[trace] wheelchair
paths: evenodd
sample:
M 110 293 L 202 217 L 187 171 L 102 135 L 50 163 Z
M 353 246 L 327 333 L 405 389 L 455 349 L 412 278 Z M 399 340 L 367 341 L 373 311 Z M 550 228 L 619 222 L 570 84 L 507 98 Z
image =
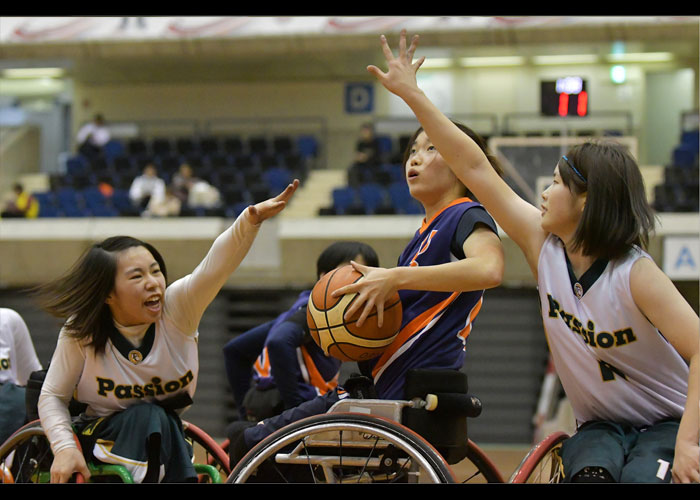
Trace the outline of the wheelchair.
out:
M 50 469 L 53 459 L 49 443 L 39 420 L 33 420 L 16 431 L 0 447 L 0 483 L 50 483 Z M 202 430 L 189 422 L 183 421 L 184 432 L 187 439 L 191 440 L 193 447 L 198 446 L 201 452 L 196 455 L 204 454 L 205 462 L 193 464 L 200 483 L 223 483 L 230 472 L 228 456 L 221 446 Z M 91 475 L 89 482 L 111 482 L 134 483 L 133 478 L 127 469 L 120 465 L 87 463 Z M 81 483 L 87 482 L 81 474 L 75 474 L 70 482 Z M 80 446 L 76 438 L 76 443 Z
M 5 442 L 0 444 L 0 483 L 50 483 L 50 468 L 53 461 L 53 455 L 47 438 L 38 418 L 37 403 L 46 370 L 41 370 L 32 373 L 27 385 L 26 402 L 28 423 L 13 433 Z M 212 438 L 198 426 L 184 420 L 182 421 L 185 438 L 191 442 L 196 457 L 204 458 L 201 463 L 193 463 L 200 483 L 223 483 L 230 472 L 228 453 Z M 127 469 L 120 465 L 89 463 L 88 468 L 91 474 L 89 482 L 113 482 L 134 483 L 133 478 Z M 73 418 L 81 412 L 82 406 L 73 400 L 68 408 Z M 87 482 L 81 474 L 75 474 L 71 481 L 77 483 Z M 76 444 L 80 450 L 80 443 L 74 433 Z
M 467 435 L 467 419 L 477 417 L 481 412 L 481 400 L 467 392 L 466 374 L 460 372 L 425 370 L 414 370 L 407 375 L 406 400 L 346 399 L 337 402 L 327 413 L 309 417 L 292 423 L 270 435 L 251 449 L 231 470 L 226 483 L 454 483 L 458 481 L 451 466 L 467 461 L 474 471 L 464 482 L 505 483 L 505 479 L 491 460 Z M 560 463 L 557 459 L 557 450 L 567 435 L 559 433 L 549 437 L 530 451 L 508 481 L 514 483 L 537 482 L 557 482 L 560 478 Z

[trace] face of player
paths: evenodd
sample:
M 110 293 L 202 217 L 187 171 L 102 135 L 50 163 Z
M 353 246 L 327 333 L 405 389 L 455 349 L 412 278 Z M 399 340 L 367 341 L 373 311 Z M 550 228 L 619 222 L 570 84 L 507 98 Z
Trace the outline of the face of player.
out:
M 110 308 L 115 320 L 122 325 L 129 326 L 154 322 L 161 316 L 166 285 L 165 278 L 158 263 L 150 252 L 142 246 L 137 246 L 118 252 L 117 257 L 117 267 L 114 289 L 106 301 Z
M 416 199 L 425 205 L 432 206 L 451 201 L 460 195 L 464 188 L 430 140 L 424 131 L 417 136 L 410 152 L 405 168 L 405 174 L 410 193 Z
M 558 236 L 565 242 L 569 240 L 573 235 L 579 223 L 585 203 L 586 198 L 585 193 L 577 195 L 573 193 L 562 181 L 558 167 L 555 167 L 554 174 L 551 185 L 542 193 L 541 215 L 542 213 L 541 225 L 544 230 L 552 233 Z

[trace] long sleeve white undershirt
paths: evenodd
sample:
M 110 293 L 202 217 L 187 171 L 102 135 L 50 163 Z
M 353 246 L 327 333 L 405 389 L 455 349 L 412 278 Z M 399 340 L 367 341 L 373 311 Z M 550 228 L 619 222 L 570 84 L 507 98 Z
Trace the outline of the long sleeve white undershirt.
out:
M 248 219 L 246 209 L 227 230 L 217 237 L 206 256 L 192 273 L 172 283 L 166 290 L 163 312 L 182 332 L 195 336 L 199 322 L 206 308 L 216 296 L 228 278 L 238 267 L 252 246 L 260 226 L 251 224 Z M 62 328 L 42 389 L 38 405 L 39 415 L 54 455 L 66 447 L 76 447 L 73 435 L 68 405 L 82 373 L 88 347 L 67 335 Z M 150 324 L 125 327 L 115 322 L 117 329 L 134 345 L 139 346 Z

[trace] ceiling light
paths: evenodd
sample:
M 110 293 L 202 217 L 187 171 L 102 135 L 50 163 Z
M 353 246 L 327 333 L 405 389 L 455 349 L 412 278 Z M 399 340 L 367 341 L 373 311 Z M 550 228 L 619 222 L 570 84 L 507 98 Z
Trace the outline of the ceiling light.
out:
M 615 63 L 642 62 L 665 62 L 673 60 L 673 54 L 669 52 L 647 52 L 645 53 L 619 53 L 607 55 L 607 61 Z
M 64 68 L 46 67 L 48 68 L 7 68 L 2 70 L 3 77 L 8 78 L 52 78 L 64 76 Z
M 555 65 L 578 64 L 585 64 L 596 63 L 598 60 L 598 56 L 593 54 L 578 54 L 576 55 L 547 55 L 535 56 L 532 58 L 532 62 L 537 65 Z
M 460 58 L 459 62 L 461 66 L 466 67 L 505 66 L 512 66 L 524 64 L 524 58 L 520 56 L 503 56 L 501 57 L 470 57 Z
M 453 59 L 449 58 L 426 58 L 420 68 L 426 69 L 425 68 L 429 69 L 448 68 L 453 66 Z

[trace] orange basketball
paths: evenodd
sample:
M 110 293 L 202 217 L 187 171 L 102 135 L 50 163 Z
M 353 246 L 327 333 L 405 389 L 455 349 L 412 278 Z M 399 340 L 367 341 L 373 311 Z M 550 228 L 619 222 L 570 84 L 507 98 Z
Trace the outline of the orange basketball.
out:
M 362 327 L 357 327 L 356 322 L 362 312 L 362 307 L 351 318 L 345 319 L 345 313 L 356 297 L 355 292 L 338 297 L 331 297 L 332 292 L 341 287 L 362 280 L 363 276 L 350 265 L 346 265 L 324 275 L 315 285 L 310 296 L 307 308 L 307 321 L 311 335 L 318 346 L 328 355 L 344 361 L 360 361 L 374 358 L 382 354 L 398 334 L 402 320 L 402 307 L 398 292 L 385 303 L 382 328 L 377 326 L 377 313 L 376 308 L 366 319 Z

